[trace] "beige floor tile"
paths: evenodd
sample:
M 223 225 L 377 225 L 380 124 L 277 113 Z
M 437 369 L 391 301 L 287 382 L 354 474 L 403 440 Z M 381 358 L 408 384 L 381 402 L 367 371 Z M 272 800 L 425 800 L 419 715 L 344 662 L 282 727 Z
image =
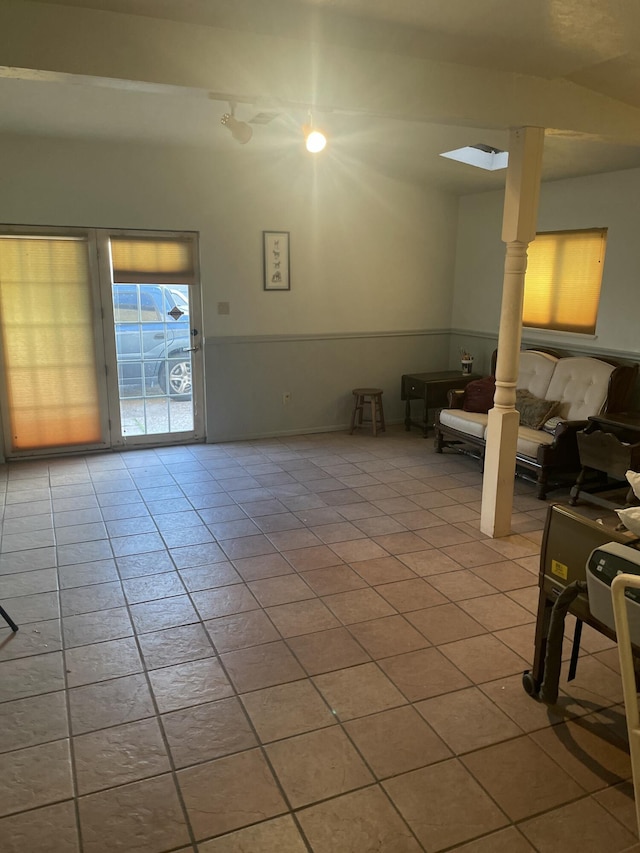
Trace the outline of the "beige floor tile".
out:
M 273 743 L 266 747 L 267 754 L 293 808 L 298 808 L 373 783 L 373 777 L 341 728 L 336 726 L 307 733 Z
M 51 693 L 0 703 L 0 752 L 6 752 L 68 737 L 69 731 L 67 716 L 66 698 L 64 692 Z
M 147 669 L 154 669 L 203 658 L 213 656 L 214 650 L 208 635 L 200 624 L 190 624 L 139 635 L 139 642 Z
M 514 534 L 509 536 L 493 539 L 488 539 L 485 545 L 510 560 L 537 555 L 540 553 L 540 546 L 527 537 L 518 534 Z
M 86 794 L 167 772 L 171 769 L 158 721 L 154 718 L 138 721 L 77 736 L 73 740 L 75 767 L 79 795 Z
M 255 747 L 257 741 L 237 699 L 230 698 L 195 706 L 163 715 L 162 723 L 173 759 L 176 767 L 180 768 L 210 760 L 226 755 Z
M 449 546 L 445 546 L 442 551 L 462 566 L 469 568 L 488 564 L 492 564 L 496 562 L 496 551 L 488 547 L 485 543 L 469 542 L 470 543 L 456 544 Z
M 638 833 L 638 826 L 633 784 L 630 780 L 614 786 L 604 789 L 593 794 L 593 798 L 628 829 L 633 833 Z
M 277 549 L 281 552 L 311 547 L 319 545 L 322 540 L 310 530 L 305 529 L 295 529 L 278 532 L 273 532 L 268 534 L 268 538 Z
M 336 724 L 336 719 L 322 697 L 310 681 L 304 679 L 242 695 L 242 701 L 262 742 L 265 743 Z
M 511 738 L 521 736 L 522 730 L 477 688 L 473 687 L 445 694 L 417 703 L 415 708 L 433 728 L 449 747 L 458 755 Z
M 222 661 L 237 691 L 243 693 L 299 679 L 305 676 L 304 671 L 288 649 L 284 642 L 280 641 L 229 652 L 221 656 Z
M 387 552 L 379 545 L 370 539 L 367 538 L 346 542 L 333 543 L 330 547 L 336 555 L 345 562 L 352 563 L 359 561 L 381 558 L 388 556 Z
M 75 809 L 73 801 L 68 801 L 13 815 L 0 820 L 0 835 L 3 853 L 64 853 L 79 853 L 79 845 Z
M 451 757 L 451 752 L 430 726 L 409 705 L 346 722 L 344 728 L 379 779 L 400 774 Z
M 112 726 L 121 725 L 135 720 L 153 716 L 155 712 L 153 702 L 146 678 L 142 673 L 123 677 L 71 689 L 68 694 L 69 700 L 71 727 L 74 735 Z
M 515 827 L 509 827 L 484 837 L 456 847 L 451 850 L 451 853 L 535 853 L 534 849 L 531 845 L 520 833 Z
M 486 635 L 460 640 L 440 647 L 443 653 L 476 684 L 513 674 L 523 672 L 527 667 L 527 662 L 490 635 Z
M 259 750 L 251 750 L 178 771 L 178 780 L 190 821 L 197 839 L 219 835 L 287 812 L 287 806 L 264 758 Z
M 486 629 L 464 612 L 458 605 L 452 603 L 407 613 L 406 618 L 413 625 L 435 646 L 486 633 Z
M 514 675 L 488 682 L 480 685 L 480 689 L 499 707 L 526 732 L 531 732 L 539 730 L 563 721 L 585 715 L 591 710 L 580 705 L 568 697 L 561 694 L 556 704 L 552 707 L 529 696 L 522 687 L 522 675 Z
M 317 569 L 300 574 L 309 586 L 320 596 L 329 595 L 366 587 L 367 582 L 349 567 L 344 565 Z
M 374 659 L 378 660 L 382 658 L 404 653 L 429 646 L 429 642 L 422 634 L 409 624 L 403 616 L 396 615 L 383 618 L 353 624 L 349 626 L 349 631 Z
M 227 697 L 232 694 L 233 690 L 219 662 L 213 658 L 208 658 L 151 671 L 148 676 L 161 714 L 182 708 Z
M 256 529 L 257 535 L 244 535 L 239 538 L 228 538 L 223 540 L 220 544 L 228 559 L 232 561 L 239 559 L 250 557 L 276 553 L 276 549 L 267 538 Z
M 258 604 L 246 584 L 236 584 L 192 593 L 191 597 L 201 619 L 212 619 L 259 608 Z
M 111 853 L 118 851 L 129 853 L 162 853 L 168 849 L 189 843 L 189 835 L 173 780 L 169 774 L 114 788 L 80 798 L 79 803 L 80 822 L 83 840 L 84 853 Z
M 269 607 L 316 597 L 314 593 L 301 577 L 284 575 L 250 582 L 248 586 L 254 596 L 263 607 Z
M 476 567 L 471 570 L 476 576 L 482 579 L 499 591 L 504 592 L 510 590 L 531 587 L 535 582 L 535 576 L 529 571 L 513 561 L 506 560 L 503 561 Z
M 406 532 L 393 533 L 386 535 L 374 535 L 370 534 L 376 543 L 382 547 L 392 555 L 397 555 L 409 553 L 416 551 L 421 551 L 425 549 L 425 538 L 413 532 L 406 531 Z M 435 531 L 439 528 L 431 528 Z
M 244 853 L 249 850 L 253 853 L 306 853 L 307 848 L 293 820 L 289 815 L 260 823 L 198 845 L 199 853 Z
M 185 587 L 177 571 L 164 573 L 123 580 L 122 585 L 127 601 L 131 605 L 185 594 Z
M 332 566 L 341 565 L 344 561 L 332 550 L 328 546 L 322 545 L 317 546 L 285 551 L 283 555 L 294 569 L 301 572 Z
M 336 853 L 336 839 L 340 839 L 340 853 L 361 853 L 368 850 L 379 850 L 385 853 L 419 853 L 421 848 L 403 821 L 378 786 L 365 789 L 341 796 L 298 812 L 298 819 L 315 853 Z
M 293 570 L 289 562 L 280 554 L 275 553 L 252 557 L 243 558 L 234 560 L 233 565 L 241 577 L 245 582 L 277 576 L 292 574 Z
M 70 649 L 66 653 L 66 667 L 68 686 L 72 687 L 141 672 L 143 667 L 136 643 L 132 636 L 127 638 Z
M 600 707 L 606 707 L 623 702 L 622 687 L 619 675 L 591 656 L 581 658 L 579 663 L 575 679 L 571 682 L 562 681 L 560 685 L 562 692 L 584 704 L 591 710 Z
M 453 759 L 399 776 L 381 783 L 422 844 L 430 851 L 438 851 L 505 826 L 508 822 L 506 817 L 458 760 Z M 455 790 L 455 796 L 450 795 Z
M 394 683 L 411 702 L 416 701 L 468 686 L 470 681 L 435 648 L 426 648 L 381 660 L 379 665 Z
M 393 583 L 385 583 L 376 586 L 376 591 L 390 604 L 401 613 L 432 607 L 446 603 L 447 599 L 428 582 L 421 578 L 410 580 L 405 580 Z
M 312 599 L 266 608 L 266 612 L 282 636 L 286 638 L 314 632 L 327 630 L 331 628 L 339 626 L 339 622 L 323 602 L 318 599 Z
M 532 739 L 555 761 L 587 791 L 593 792 L 629 779 L 632 775 L 628 743 L 609 731 L 605 723 L 588 716 L 538 732 L 531 734 Z
M 7 600 L 17 596 L 21 596 L 39 593 L 55 592 L 58 588 L 57 572 L 55 568 L 47 568 L 38 570 L 22 572 L 0 576 L 0 600 Z M 11 609 L 11 605 L 7 604 L 6 609 Z
M 12 661 L 5 661 L 0 663 L 0 702 L 57 691 L 64 689 L 63 659 L 58 651 L 50 654 L 40 654 Z M 23 630 L 17 633 L 27 635 Z
M 344 668 L 369 661 L 370 657 L 354 639 L 350 633 L 344 628 L 337 628 L 289 638 L 288 645 L 309 675 L 315 675 L 321 673 Z
M 439 574 L 432 577 L 430 582 L 439 591 L 451 601 L 456 602 L 468 599 L 474 599 L 480 596 L 486 596 L 496 592 L 491 586 L 467 569 L 454 572 Z
M 189 592 L 193 592 L 239 583 L 243 580 L 230 562 L 222 562 L 207 566 L 200 566 L 183 569 L 179 572 L 180 577 L 185 587 Z
M 459 606 L 489 631 L 498 631 L 502 629 L 535 622 L 535 619 L 531 613 L 518 605 L 505 595 L 498 593 L 459 602 Z
M 368 583 L 372 585 L 383 584 L 415 578 L 415 574 L 405 565 L 395 557 L 390 556 L 373 559 L 357 561 L 351 563 L 351 567 Z
M 0 755 L 0 816 L 6 815 L 67 799 L 73 796 L 69 742 L 65 739 L 34 746 Z
M 124 606 L 126 603 L 121 583 L 116 581 L 108 583 L 96 583 L 86 586 L 79 586 L 68 589 L 63 589 L 60 594 L 62 616 L 68 616 Z
M 129 637 L 134 633 L 127 607 L 119 607 L 113 609 L 82 614 L 63 618 L 62 622 L 64 642 L 67 649 Z
M 394 615 L 395 611 L 393 607 L 373 589 L 360 589 L 323 597 L 323 600 L 335 615 L 345 624 L 349 624 L 376 619 L 387 616 Z
M 440 574 L 455 572 L 461 570 L 461 565 L 449 556 L 442 550 L 432 548 L 432 549 L 400 555 L 397 557 L 418 575 L 424 577 L 434 576 Z
M 584 788 L 578 784 L 536 744 L 526 736 L 466 755 L 461 760 L 512 821 L 518 821 L 551 809 L 575 799 L 585 793 Z M 518 779 L 518 784 L 514 785 L 514 779 Z
M 20 658 L 25 658 L 33 655 L 46 654 L 61 650 L 63 646 L 62 641 L 61 623 L 59 619 L 55 619 L 31 624 L 28 631 L 19 631 L 15 633 L 4 622 L 0 627 L 0 662 L 7 660 L 14 660 Z
M 205 627 L 215 646 L 218 653 L 234 650 L 278 640 L 280 636 L 271 622 L 262 610 L 254 610 L 207 621 Z
M 592 798 L 587 798 L 550 812 L 521 824 L 520 829 L 540 853 L 554 853 L 558 850 L 568 853 L 600 853 L 605 850 L 612 853 L 625 850 L 637 841 L 637 837 L 622 826 Z
M 376 664 L 370 663 L 317 676 L 313 680 L 335 714 L 342 720 L 347 720 L 406 704 L 406 700 Z

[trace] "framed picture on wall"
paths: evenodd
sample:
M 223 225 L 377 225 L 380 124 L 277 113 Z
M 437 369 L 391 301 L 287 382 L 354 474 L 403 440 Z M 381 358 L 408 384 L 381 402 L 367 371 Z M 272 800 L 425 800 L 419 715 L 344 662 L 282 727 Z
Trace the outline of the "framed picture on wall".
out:
M 282 231 L 263 231 L 264 277 L 264 290 L 271 291 L 277 291 L 290 290 L 290 259 L 289 252 L 290 232 Z

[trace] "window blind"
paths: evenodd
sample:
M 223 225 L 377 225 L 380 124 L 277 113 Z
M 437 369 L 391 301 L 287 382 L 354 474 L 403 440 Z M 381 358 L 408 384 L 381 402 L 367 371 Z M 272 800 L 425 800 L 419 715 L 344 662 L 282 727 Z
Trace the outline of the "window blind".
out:
M 193 241 L 189 239 L 139 238 L 112 237 L 110 241 L 113 282 L 125 284 L 135 283 L 140 284 L 194 284 L 195 280 Z
M 97 443 L 101 437 L 87 241 L 81 238 L 15 236 L 0 236 L 0 319 L 12 449 L 22 450 Z
M 529 247 L 523 310 L 523 326 L 589 334 L 595 334 L 605 253 L 607 228 L 539 233 Z

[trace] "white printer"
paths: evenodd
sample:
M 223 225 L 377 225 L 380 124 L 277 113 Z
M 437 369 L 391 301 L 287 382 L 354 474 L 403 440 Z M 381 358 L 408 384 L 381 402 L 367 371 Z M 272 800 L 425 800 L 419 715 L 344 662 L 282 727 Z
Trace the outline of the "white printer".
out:
M 587 560 L 586 573 L 589 603 L 589 608 L 593 617 L 615 632 L 615 625 L 611 591 L 611 583 L 616 576 L 622 573 L 640 575 L 640 552 L 634 548 L 617 542 L 609 542 L 593 550 Z M 629 587 L 625 593 L 631 640 L 634 645 L 640 646 L 640 589 Z

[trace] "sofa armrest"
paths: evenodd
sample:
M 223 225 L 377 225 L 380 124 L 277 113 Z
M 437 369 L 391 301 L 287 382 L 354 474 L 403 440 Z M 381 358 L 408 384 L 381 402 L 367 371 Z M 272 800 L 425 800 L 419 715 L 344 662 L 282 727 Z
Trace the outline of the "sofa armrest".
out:
M 574 435 L 579 431 L 585 429 L 589 423 L 587 420 L 562 420 L 557 425 L 553 433 L 554 439 L 553 444 L 555 445 L 557 442 L 566 440 L 570 435 Z
M 447 397 L 448 401 L 448 408 L 461 409 L 463 405 L 464 389 L 453 389 L 448 391 Z

